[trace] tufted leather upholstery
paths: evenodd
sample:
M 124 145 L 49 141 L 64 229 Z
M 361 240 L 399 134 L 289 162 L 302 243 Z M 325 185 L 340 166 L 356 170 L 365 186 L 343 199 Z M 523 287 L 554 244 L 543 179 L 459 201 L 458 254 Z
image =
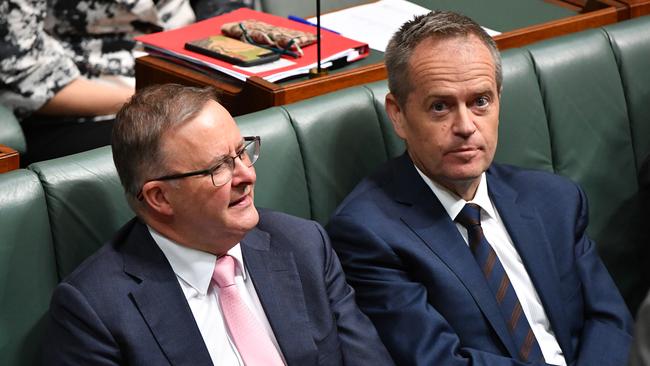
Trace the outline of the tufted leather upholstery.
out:
M 44 191 L 35 173 L 21 169 L 0 175 L 0 361 L 0 365 L 34 365 L 39 363 L 38 353 L 44 315 L 47 310 L 51 294 L 58 281 L 55 258 Z

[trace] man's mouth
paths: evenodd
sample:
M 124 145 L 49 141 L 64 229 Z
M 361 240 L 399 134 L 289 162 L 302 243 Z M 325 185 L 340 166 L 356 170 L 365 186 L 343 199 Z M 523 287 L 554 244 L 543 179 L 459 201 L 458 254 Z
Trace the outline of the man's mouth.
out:
M 459 147 L 448 151 L 446 155 L 466 161 L 472 160 L 482 150 L 478 147 L 466 146 L 462 146 L 464 147 Z
M 478 151 L 479 149 L 478 147 L 468 146 L 462 146 L 457 148 L 456 148 L 449 151 L 449 153 L 461 153 Z
M 250 188 L 247 188 L 242 196 L 236 199 L 230 201 L 228 207 L 232 207 L 243 203 L 250 197 Z

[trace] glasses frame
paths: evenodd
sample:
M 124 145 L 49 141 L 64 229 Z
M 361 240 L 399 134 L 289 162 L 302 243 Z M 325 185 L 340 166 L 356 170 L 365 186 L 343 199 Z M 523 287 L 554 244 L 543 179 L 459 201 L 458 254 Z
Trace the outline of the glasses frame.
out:
M 232 172 L 234 171 L 235 163 L 235 159 L 240 158 L 245 154 L 247 149 L 251 144 L 255 144 L 255 151 L 256 153 L 251 162 L 247 167 L 252 167 L 259 158 L 261 144 L 261 140 L 260 136 L 245 136 L 243 139 L 244 143 L 240 151 L 234 156 L 228 156 L 210 168 L 182 173 L 171 174 L 147 180 L 144 184 L 154 181 L 165 181 L 185 178 L 193 176 L 206 175 L 210 175 L 212 182 L 215 187 L 223 186 L 232 180 Z M 229 161 L 232 162 L 231 178 L 218 186 L 214 181 L 213 173 L 220 167 Z M 143 198 L 142 189 L 137 193 L 137 198 L 142 201 Z
M 303 51 L 297 43 L 295 43 L 295 38 L 290 40 L 290 41 L 285 48 L 276 47 L 269 45 L 256 42 L 251 38 L 244 24 L 240 22 L 238 24 L 243 33 L 244 38 L 247 43 L 278 53 L 282 55 L 288 55 L 294 58 L 298 58 L 304 55 Z M 292 46 L 296 47 L 297 52 L 290 51 Z M 265 34 L 266 37 L 270 42 L 274 42 L 269 36 Z

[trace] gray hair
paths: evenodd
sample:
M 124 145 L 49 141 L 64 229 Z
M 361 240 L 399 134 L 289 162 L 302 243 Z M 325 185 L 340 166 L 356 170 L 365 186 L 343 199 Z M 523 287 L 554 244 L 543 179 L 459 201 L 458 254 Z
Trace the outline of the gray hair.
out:
M 408 95 L 412 90 L 411 81 L 409 75 L 409 62 L 414 49 L 424 40 L 430 38 L 446 39 L 474 35 L 489 49 L 494 61 L 497 90 L 501 91 L 502 77 L 501 57 L 495 42 L 480 25 L 468 17 L 453 12 L 437 10 L 424 15 L 416 16 L 413 20 L 405 22 L 391 39 L 387 47 L 385 55 L 385 62 L 388 75 L 388 83 L 389 89 L 401 106 L 405 105 Z
M 176 84 L 164 84 L 148 87 L 138 91 L 120 110 L 117 114 L 112 133 L 112 141 L 113 159 L 116 167 L 128 201 L 131 206 L 136 212 L 139 204 L 137 198 L 138 193 L 146 181 L 165 174 L 165 152 L 161 150 L 162 140 L 165 133 L 195 118 L 210 100 L 218 101 L 216 91 L 211 87 L 203 88 L 189 87 Z

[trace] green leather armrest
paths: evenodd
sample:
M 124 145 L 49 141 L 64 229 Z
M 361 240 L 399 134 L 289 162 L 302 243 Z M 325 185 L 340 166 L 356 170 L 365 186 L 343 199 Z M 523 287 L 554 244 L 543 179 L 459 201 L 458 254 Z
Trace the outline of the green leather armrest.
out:
M 12 112 L 7 108 L 1 105 L 0 106 L 0 144 L 8 146 L 19 152 L 20 154 L 24 154 L 27 150 L 25 138 L 21 127 L 18 121 Z

